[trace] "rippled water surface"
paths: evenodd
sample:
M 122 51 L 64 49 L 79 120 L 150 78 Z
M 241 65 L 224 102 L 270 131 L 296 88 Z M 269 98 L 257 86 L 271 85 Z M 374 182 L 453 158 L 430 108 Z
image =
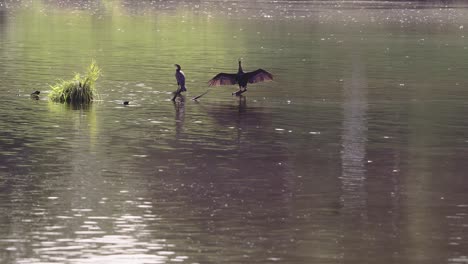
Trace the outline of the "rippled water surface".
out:
M 0 1 L 0 263 L 394 263 L 468 263 L 468 119 L 468 10 L 463 4 L 442 5 L 401 2 L 263 1 L 99 1 Z M 101 99 L 88 106 L 68 106 L 48 101 L 49 85 L 83 70 L 94 57 L 104 73 L 97 85 Z M 239 57 L 247 71 L 263 68 L 275 74 L 275 81 L 251 85 L 243 97 L 232 97 L 235 87 L 208 87 L 207 81 L 219 72 L 236 72 Z M 174 103 L 169 100 L 176 87 L 173 63 L 181 64 L 187 78 L 188 93 Z M 40 100 L 32 100 L 28 94 L 40 89 Z M 190 98 L 209 90 L 197 103 Z

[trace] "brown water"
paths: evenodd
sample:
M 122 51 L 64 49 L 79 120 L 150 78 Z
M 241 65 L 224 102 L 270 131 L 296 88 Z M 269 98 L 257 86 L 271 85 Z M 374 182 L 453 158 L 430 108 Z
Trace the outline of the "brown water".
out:
M 104 1 L 29 1 L 1 2 L 0 13 L 0 250 L 1 263 L 387 263 L 468 263 L 468 132 L 468 75 L 468 10 L 462 5 L 444 6 L 381 2 L 229 2 Z M 48 85 L 82 71 L 94 57 L 104 73 L 98 84 L 101 100 L 86 107 L 72 107 L 47 101 Z M 218 72 L 236 72 L 238 57 L 243 59 L 245 71 L 263 68 L 275 74 L 275 82 L 251 85 L 243 98 L 231 97 L 235 87 L 214 87 L 198 103 L 189 99 L 209 89 L 206 82 Z M 188 92 L 184 99 L 172 104 L 170 93 L 176 89 L 173 63 L 181 64 L 187 78 Z M 29 92 L 41 90 L 41 100 L 30 100 Z M 124 100 L 130 100 L 128 108 L 121 105 Z

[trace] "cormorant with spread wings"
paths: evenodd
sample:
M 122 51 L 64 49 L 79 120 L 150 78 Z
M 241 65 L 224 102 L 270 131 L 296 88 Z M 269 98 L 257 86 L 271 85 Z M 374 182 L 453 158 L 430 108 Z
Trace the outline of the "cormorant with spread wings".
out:
M 239 91 L 232 93 L 238 96 L 247 91 L 247 83 L 254 83 L 266 81 L 273 80 L 273 75 L 270 73 L 262 69 L 258 69 L 254 71 L 244 73 L 241 66 L 241 62 L 239 59 L 239 66 L 237 74 L 221 73 L 218 74 L 209 81 L 209 86 L 232 85 L 239 84 Z

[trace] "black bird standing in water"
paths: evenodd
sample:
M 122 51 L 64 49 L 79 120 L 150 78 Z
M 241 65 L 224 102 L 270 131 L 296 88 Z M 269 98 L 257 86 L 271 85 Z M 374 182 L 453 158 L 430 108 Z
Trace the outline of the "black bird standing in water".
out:
M 174 101 L 177 96 L 182 92 L 188 91 L 187 90 L 185 86 L 185 76 L 183 72 L 182 70 L 181 72 L 181 67 L 179 64 L 175 64 L 176 68 L 177 68 L 176 71 L 175 76 L 177 81 L 178 87 L 177 91 L 176 91 L 172 101 Z
M 239 84 L 239 91 L 232 93 L 238 96 L 247 91 L 247 83 L 254 83 L 266 81 L 273 80 L 273 75 L 270 73 L 262 69 L 258 69 L 254 71 L 244 73 L 241 66 L 241 62 L 239 59 L 239 65 L 237 74 L 221 73 L 218 74 L 209 81 L 209 86 L 232 85 Z

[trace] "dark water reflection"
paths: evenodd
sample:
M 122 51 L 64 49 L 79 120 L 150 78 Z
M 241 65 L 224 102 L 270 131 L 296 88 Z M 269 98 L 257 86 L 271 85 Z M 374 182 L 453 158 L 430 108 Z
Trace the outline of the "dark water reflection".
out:
M 2 94 L 0 109 L 0 263 L 447 263 L 467 263 L 468 205 L 466 169 L 467 140 L 466 46 L 467 10 L 460 4 L 447 7 L 436 4 L 377 2 L 306 2 L 286 1 L 258 3 L 226 1 L 174 2 L 166 1 L 19 1 L 0 5 L 0 90 Z M 48 84 L 82 69 L 94 57 L 105 73 L 99 82 L 100 100 L 86 107 L 55 104 L 47 100 Z M 218 72 L 235 72 L 239 56 L 243 58 L 246 71 L 262 67 L 275 73 L 275 82 L 249 86 L 245 97 L 236 98 L 229 95 L 235 88 L 214 88 L 197 102 L 190 100 L 208 89 L 206 81 Z M 173 63 L 180 63 L 187 76 L 188 93 L 175 102 L 170 101 L 175 85 Z M 29 92 L 41 90 L 41 100 L 30 100 Z

